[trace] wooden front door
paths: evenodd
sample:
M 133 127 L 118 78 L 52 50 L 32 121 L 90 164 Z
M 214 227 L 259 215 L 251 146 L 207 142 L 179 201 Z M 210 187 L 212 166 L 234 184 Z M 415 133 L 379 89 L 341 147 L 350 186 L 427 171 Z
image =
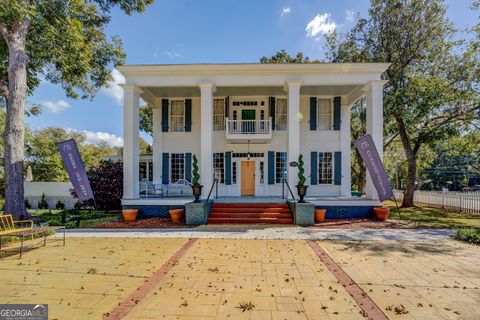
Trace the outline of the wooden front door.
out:
M 241 164 L 241 195 L 244 196 L 254 196 L 255 194 L 255 161 L 248 160 L 246 161 L 242 161 Z

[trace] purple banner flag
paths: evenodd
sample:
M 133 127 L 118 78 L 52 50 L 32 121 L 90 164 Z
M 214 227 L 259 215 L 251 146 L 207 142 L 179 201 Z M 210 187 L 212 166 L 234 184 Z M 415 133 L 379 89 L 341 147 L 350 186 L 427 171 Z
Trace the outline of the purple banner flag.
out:
M 384 202 L 383 201 L 391 199 L 394 196 L 386 173 L 384 167 L 370 133 L 353 142 L 355 145 L 361 157 L 365 164 L 368 171 L 373 182 L 374 186 L 378 193 L 380 201 Z
M 77 196 L 80 201 L 85 201 L 90 199 L 94 199 L 94 197 L 86 172 L 79 152 L 75 141 L 72 139 L 58 143 L 58 148 L 64 163 L 66 169 Z

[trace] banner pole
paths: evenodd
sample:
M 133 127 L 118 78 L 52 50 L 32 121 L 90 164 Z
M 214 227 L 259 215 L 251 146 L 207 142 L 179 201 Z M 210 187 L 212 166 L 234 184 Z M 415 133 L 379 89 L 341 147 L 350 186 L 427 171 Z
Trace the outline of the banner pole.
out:
M 394 191 L 393 193 L 393 197 L 396 207 L 400 220 L 402 220 L 401 214 L 397 201 Z

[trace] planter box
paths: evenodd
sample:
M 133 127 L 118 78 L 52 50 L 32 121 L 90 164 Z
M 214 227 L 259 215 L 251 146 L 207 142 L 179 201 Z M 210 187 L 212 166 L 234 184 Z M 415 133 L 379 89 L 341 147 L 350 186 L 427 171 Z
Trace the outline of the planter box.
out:
M 315 224 L 315 204 L 307 202 L 303 203 L 296 203 L 289 201 L 288 203 L 291 211 L 295 218 L 295 224 L 302 226 L 311 226 Z
M 205 209 L 209 210 L 208 209 L 208 205 L 206 209 L 205 207 L 205 203 L 206 202 L 202 201 L 197 203 L 192 202 L 188 203 L 185 204 L 185 217 L 186 225 L 201 225 L 206 224 L 207 220 L 207 213 Z

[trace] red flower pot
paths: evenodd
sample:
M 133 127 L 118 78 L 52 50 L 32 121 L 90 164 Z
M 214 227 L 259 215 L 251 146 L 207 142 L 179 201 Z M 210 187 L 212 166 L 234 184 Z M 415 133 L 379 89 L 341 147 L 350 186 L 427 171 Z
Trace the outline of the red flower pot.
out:
M 383 221 L 387 220 L 389 212 L 389 208 L 380 207 L 377 207 L 373 208 L 374 213 L 377 220 L 382 221 Z
M 315 212 L 315 221 L 318 223 L 323 223 L 325 221 L 326 209 L 316 209 Z
M 173 210 L 169 210 L 169 213 L 172 223 L 176 223 L 180 222 L 183 215 L 184 211 L 183 209 L 171 209 Z
M 136 221 L 136 218 L 138 213 L 138 209 L 125 209 L 121 211 L 125 222 L 132 222 Z

